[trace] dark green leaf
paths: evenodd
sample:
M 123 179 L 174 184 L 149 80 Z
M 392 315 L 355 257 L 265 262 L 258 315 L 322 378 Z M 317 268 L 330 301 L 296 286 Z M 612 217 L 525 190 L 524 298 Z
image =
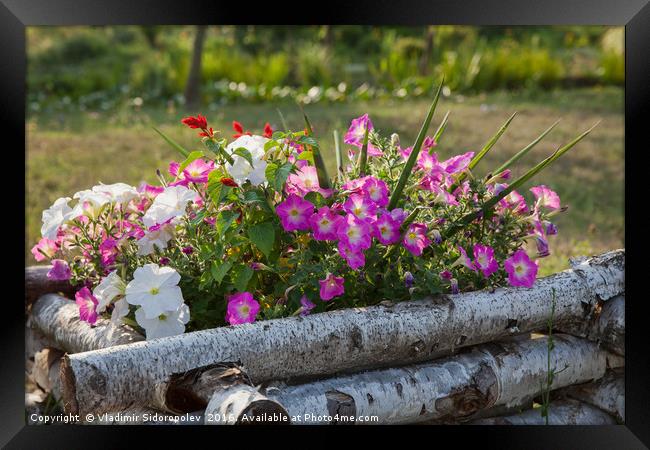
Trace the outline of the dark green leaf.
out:
M 270 222 L 265 222 L 257 224 L 250 227 L 248 231 L 248 236 L 251 241 L 264 255 L 268 257 L 273 247 L 275 240 L 275 226 Z
M 232 263 L 230 261 L 226 261 L 221 263 L 216 262 L 218 261 L 213 261 L 211 268 L 211 273 L 213 280 L 220 284 L 225 276 L 232 267 Z
M 244 158 L 248 162 L 251 167 L 254 167 L 253 162 L 252 156 L 250 152 L 250 151 L 243 147 L 239 147 L 233 151 L 233 154 L 238 155 Z
M 225 210 L 220 212 L 215 223 L 215 227 L 221 238 L 239 216 L 238 212 L 230 210 Z
M 237 265 L 231 270 L 233 283 L 237 291 L 245 291 L 248 284 L 252 277 L 254 273 L 253 269 L 246 265 Z

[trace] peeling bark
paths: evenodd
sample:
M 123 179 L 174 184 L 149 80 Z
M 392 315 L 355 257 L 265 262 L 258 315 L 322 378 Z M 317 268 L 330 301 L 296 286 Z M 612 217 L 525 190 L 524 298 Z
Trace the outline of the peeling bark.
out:
M 613 416 L 621 423 L 625 421 L 625 383 L 623 371 L 609 371 L 603 378 L 595 382 L 576 386 L 572 386 L 561 391 L 562 395 L 593 405 Z
M 32 376 L 35 383 L 46 393 L 52 393 L 55 398 L 61 399 L 61 389 L 59 373 L 60 367 L 60 360 L 64 353 L 58 349 L 46 348 L 36 353 L 34 360 L 34 365 L 32 369 Z
M 53 267 L 50 265 L 46 266 L 30 266 L 25 268 L 25 307 L 26 311 L 38 298 L 45 294 L 52 293 L 61 293 L 65 296 L 73 298 L 75 291 L 74 287 L 67 281 L 59 281 L 51 280 L 45 275 Z
M 290 418 L 284 407 L 277 402 L 269 399 L 256 388 L 245 384 L 240 384 L 216 390 L 204 413 L 205 425 L 222 425 L 251 424 L 267 422 L 289 424 Z
M 451 422 L 473 416 L 483 410 L 521 405 L 540 392 L 540 382 L 545 379 L 547 366 L 547 338 L 529 339 L 514 338 L 507 341 L 478 346 L 468 352 L 421 365 L 373 371 L 326 379 L 298 385 L 275 384 L 266 388 L 266 396 L 284 406 L 290 415 L 302 417 L 301 424 L 331 423 L 331 417 L 340 414 L 351 416 L 350 423 L 364 416 L 376 416 L 378 421 L 368 423 L 395 424 L 437 420 L 441 422 Z M 607 354 L 592 342 L 567 335 L 556 335 L 551 364 L 558 369 L 552 385 L 554 389 L 602 377 L 607 369 Z
M 560 327 L 562 331 L 599 342 L 604 348 L 623 356 L 625 355 L 625 299 L 623 294 L 600 304 L 594 309 L 595 313 L 591 320 L 585 320 L 578 323 Z
M 254 383 L 292 377 L 324 376 L 352 369 L 374 368 L 425 361 L 448 354 L 458 348 L 491 341 L 511 335 L 545 328 L 549 313 L 552 291 L 556 292 L 556 323 L 575 321 L 589 314 L 598 301 L 618 295 L 624 288 L 624 251 L 615 251 L 582 262 L 569 270 L 538 280 L 534 288 L 501 288 L 492 292 L 483 291 L 444 296 L 429 300 L 342 310 L 308 316 L 280 319 L 202 331 L 68 356 L 62 374 L 69 379 L 67 385 L 75 388 L 63 394 L 69 406 L 79 405 L 69 412 L 103 411 L 117 409 L 126 404 L 146 405 L 151 404 L 159 386 L 167 384 L 173 374 L 218 363 L 234 362 L 244 369 Z
M 55 294 L 46 294 L 37 300 L 33 305 L 31 318 L 33 326 L 57 347 L 70 353 L 77 353 L 141 341 L 145 337 L 126 325 L 115 326 L 107 319 L 98 319 L 94 326 L 80 320 L 78 307 L 75 302 Z
M 605 425 L 616 424 L 616 420 L 605 412 L 588 404 L 568 399 L 570 400 L 561 400 L 550 403 L 548 412 L 549 418 L 549 425 Z M 509 416 L 479 419 L 470 423 L 472 425 L 545 425 L 545 420 L 541 415 L 540 409 L 536 408 L 524 412 L 520 414 Z

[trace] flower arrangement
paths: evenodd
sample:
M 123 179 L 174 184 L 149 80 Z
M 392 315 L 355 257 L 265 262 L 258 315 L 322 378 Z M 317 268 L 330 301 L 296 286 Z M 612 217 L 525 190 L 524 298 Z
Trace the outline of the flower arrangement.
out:
M 426 136 L 440 93 L 439 89 L 413 147 L 402 148 L 398 135 L 385 136 L 375 129 L 367 114 L 353 120 L 342 141 L 349 146 L 346 159 L 336 144 L 336 175 L 330 179 L 307 116 L 303 131 L 275 131 L 267 124 L 262 135 L 254 135 L 236 121 L 231 141 L 212 129 L 203 115 L 183 119 L 182 124 L 199 131 L 203 149 L 190 152 L 156 129 L 161 136 L 183 156 L 182 162 L 170 162 L 168 176 L 158 172 L 160 185 L 101 184 L 58 200 L 42 214 L 42 239 L 32 250 L 37 261 L 52 260 L 49 277 L 79 286 L 76 297 L 81 319 L 93 325 L 101 314 L 143 329 L 148 339 L 229 324 L 233 325 L 293 315 L 303 315 L 338 308 L 373 305 L 387 298 L 394 301 L 507 285 L 529 287 L 535 282 L 539 259 L 549 254 L 549 237 L 558 233 L 552 217 L 564 210 L 556 193 L 544 185 L 530 188 L 534 201 L 530 204 L 516 189 L 575 145 L 589 130 L 564 146 L 514 181 L 509 168 L 554 128 L 549 129 L 487 177 L 474 177 L 473 170 L 511 123 L 514 114 L 479 152 L 466 152 L 442 161 L 434 151 L 446 126 L 447 116 L 433 135 Z

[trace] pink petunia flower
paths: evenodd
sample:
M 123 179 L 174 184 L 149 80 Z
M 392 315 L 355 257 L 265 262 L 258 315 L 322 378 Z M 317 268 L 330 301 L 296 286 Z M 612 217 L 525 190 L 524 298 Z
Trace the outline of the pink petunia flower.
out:
M 333 193 L 333 189 L 324 189 L 320 187 L 316 167 L 312 166 L 304 166 L 294 174 L 290 174 L 287 179 L 286 188 L 287 193 L 294 193 L 303 196 L 310 192 L 317 192 L 321 194 L 326 198 L 330 197 Z
M 401 223 L 389 214 L 384 213 L 373 225 L 373 234 L 382 244 L 387 245 L 394 244 L 400 240 L 400 227 Z
M 363 267 L 365 264 L 365 256 L 363 251 L 355 251 L 346 246 L 342 241 L 338 241 L 338 248 L 340 256 L 346 261 L 349 267 L 353 270 Z
M 117 246 L 118 242 L 112 238 L 107 238 L 100 244 L 99 248 L 101 259 L 101 264 L 105 267 L 112 265 L 115 261 L 118 251 Z
M 452 268 L 457 266 L 462 265 L 475 272 L 478 270 L 476 266 L 469 257 L 466 252 L 464 248 L 458 245 L 458 249 L 460 253 L 460 257 L 451 265 Z
M 346 247 L 355 252 L 361 251 L 369 248 L 371 244 L 371 231 L 369 223 L 356 217 L 354 214 L 348 214 L 339 224 L 337 228 L 337 236 L 343 243 Z
M 311 302 L 307 296 L 303 295 L 300 300 L 301 306 L 300 311 L 300 315 L 303 316 L 310 314 L 311 310 L 312 310 L 317 306 L 312 302 Z
M 310 217 L 309 221 L 313 234 L 314 239 L 319 240 L 337 240 L 337 228 L 339 224 L 343 219 L 341 216 L 335 213 L 328 207 L 325 206 L 319 209 L 317 213 L 314 214 Z
M 403 244 L 406 249 L 415 256 L 420 256 L 426 246 L 430 245 L 431 241 L 426 237 L 427 229 L 426 225 L 419 223 L 414 223 L 409 226 L 403 238 Z
M 207 162 L 202 159 L 203 158 L 198 158 L 187 165 L 183 171 L 182 176 L 185 180 L 195 183 L 207 183 L 209 174 L 215 169 L 213 161 Z
M 498 270 L 498 264 L 494 256 L 494 251 L 491 247 L 479 244 L 475 244 L 473 250 L 474 255 L 475 259 L 475 264 L 477 268 L 481 270 L 481 271 L 486 279 L 492 274 Z
M 246 323 L 253 323 L 255 320 L 260 308 L 259 303 L 254 299 L 252 294 L 248 292 L 241 292 L 228 296 L 228 301 L 226 319 L 231 325 L 236 325 Z
M 544 185 L 533 187 L 529 189 L 535 197 L 536 201 L 536 207 L 545 207 L 554 210 L 560 209 L 560 199 L 558 194 Z
M 324 280 L 319 280 L 320 288 L 320 296 L 323 301 L 328 301 L 335 297 L 339 296 L 344 294 L 344 281 L 345 281 L 343 277 L 337 277 L 330 273 L 329 272 Z
M 514 191 L 511 192 L 498 202 L 499 208 L 506 209 L 512 209 L 514 213 L 521 214 L 528 212 L 528 207 L 525 201 L 525 198 L 516 191 L 512 190 Z M 501 189 L 507 187 L 507 184 L 503 184 L 499 185 L 495 185 L 496 189 Z M 501 191 L 495 191 L 495 195 Z
M 52 262 L 52 268 L 48 271 L 46 275 L 48 279 L 58 281 L 65 281 L 71 279 L 71 270 L 67 262 L 63 260 L 58 259 L 54 259 Z
M 55 255 L 59 248 L 56 241 L 48 239 L 44 237 L 39 240 L 39 242 L 30 250 L 37 262 L 43 261 L 47 259 L 51 259 Z
M 384 181 L 371 176 L 367 176 L 362 186 L 362 190 L 370 200 L 380 207 L 383 207 L 387 205 L 389 201 L 389 196 L 388 187 Z
M 366 129 L 373 130 L 373 125 L 367 114 L 364 115 L 352 120 L 350 127 L 344 137 L 344 143 L 360 148 L 362 147 Z M 369 142 L 368 143 L 367 153 L 369 157 L 380 156 L 384 153 L 379 149 L 375 147 Z
M 441 163 L 441 165 L 445 170 L 448 174 L 452 174 L 456 173 L 461 172 L 468 168 L 469 164 L 474 156 L 474 152 L 468 152 L 463 154 L 455 156 Z
M 98 303 L 98 301 L 88 287 L 84 287 L 75 293 L 75 301 L 79 308 L 80 320 L 88 323 L 92 325 L 96 323 L 98 315 L 96 310 Z
M 284 201 L 277 206 L 276 211 L 280 219 L 282 225 L 285 231 L 306 230 L 310 228 L 309 218 L 311 217 L 314 211 L 314 207 L 313 204 L 306 200 L 295 194 L 290 194 L 285 201 Z
M 537 263 L 529 258 L 525 250 L 519 249 L 510 257 L 504 262 L 505 269 L 508 274 L 508 280 L 511 286 L 531 287 L 534 285 L 538 269 Z
M 436 153 L 431 154 L 426 151 L 422 151 L 418 156 L 417 162 L 417 166 L 421 169 L 426 173 L 431 173 L 438 164 L 437 157 Z
M 372 221 L 375 217 L 377 210 L 377 206 L 368 196 L 360 194 L 351 194 L 343 204 L 345 211 L 356 216 L 359 219 Z

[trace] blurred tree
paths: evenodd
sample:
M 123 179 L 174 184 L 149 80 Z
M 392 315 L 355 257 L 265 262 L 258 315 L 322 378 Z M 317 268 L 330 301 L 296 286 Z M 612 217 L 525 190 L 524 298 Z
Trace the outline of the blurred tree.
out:
M 161 27 L 162 26 L 141 26 L 141 29 L 148 43 L 152 49 L 158 49 L 158 40 L 157 40 Z
M 434 39 L 435 27 L 430 25 L 425 27 L 424 39 L 425 43 L 425 47 L 422 56 L 420 60 L 420 65 L 419 69 L 420 75 L 425 76 L 429 74 L 434 46 Z
M 201 68 L 202 56 L 205 37 L 207 27 L 203 25 L 196 27 L 196 32 L 193 47 L 192 59 L 187 81 L 185 92 L 185 101 L 188 109 L 196 108 L 200 101 Z

